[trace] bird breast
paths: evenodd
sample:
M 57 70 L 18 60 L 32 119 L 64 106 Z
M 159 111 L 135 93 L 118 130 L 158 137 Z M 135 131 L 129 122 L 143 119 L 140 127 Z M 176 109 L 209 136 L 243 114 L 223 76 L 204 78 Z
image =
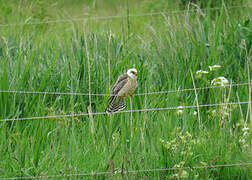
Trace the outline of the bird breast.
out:
M 119 91 L 118 96 L 123 96 L 125 93 L 127 96 L 129 92 L 131 92 L 135 90 L 137 86 L 137 81 L 135 79 L 129 78 L 128 82 L 127 82 L 123 88 Z

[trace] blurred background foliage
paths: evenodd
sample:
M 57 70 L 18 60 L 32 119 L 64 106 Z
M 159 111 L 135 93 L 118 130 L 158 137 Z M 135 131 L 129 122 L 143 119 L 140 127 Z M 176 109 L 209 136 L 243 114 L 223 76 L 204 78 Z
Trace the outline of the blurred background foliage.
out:
M 0 0 L 0 23 L 7 23 L 14 22 L 12 18 L 18 15 L 22 20 L 29 21 L 32 19 L 37 20 L 41 20 L 61 18 L 78 17 L 104 15 L 102 16 L 109 15 L 126 14 L 126 10 L 130 13 L 134 13 L 155 12 L 159 11 L 164 12 L 170 11 L 175 9 L 178 10 L 183 10 L 187 9 L 190 2 L 193 3 L 201 8 L 208 8 L 221 7 L 223 2 L 224 2 L 226 6 L 237 6 L 245 4 L 249 2 L 249 0 L 190 0 L 192 1 L 184 0 L 119 0 L 121 1 L 115 0 L 9 0 L 8 3 L 4 0 Z M 19 21 L 17 18 L 15 21 Z

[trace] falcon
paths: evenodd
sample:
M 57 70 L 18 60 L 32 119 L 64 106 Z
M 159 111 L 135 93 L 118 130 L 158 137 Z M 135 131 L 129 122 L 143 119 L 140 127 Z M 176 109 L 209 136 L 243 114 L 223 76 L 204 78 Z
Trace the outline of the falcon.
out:
M 137 85 L 137 70 L 134 68 L 127 70 L 127 73 L 124 74 L 119 76 L 116 82 L 111 91 L 110 100 L 109 99 L 109 104 L 106 109 L 106 112 L 110 114 L 121 110 L 125 108 L 126 106 L 125 99 L 128 94 L 131 97 L 133 97 L 133 91 L 136 89 Z

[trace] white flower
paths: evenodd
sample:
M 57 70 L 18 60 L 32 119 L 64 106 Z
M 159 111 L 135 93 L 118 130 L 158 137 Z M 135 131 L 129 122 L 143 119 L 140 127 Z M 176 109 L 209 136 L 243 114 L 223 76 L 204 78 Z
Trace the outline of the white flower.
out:
M 246 126 L 243 126 L 245 127 L 241 130 L 244 132 L 244 131 L 248 131 L 250 129 Z
M 183 110 L 177 110 L 176 114 L 177 112 L 177 115 L 182 115 L 183 114 Z
M 210 72 L 202 70 L 198 70 L 196 73 L 196 75 L 203 74 L 208 74 Z
M 165 145 L 166 148 L 169 149 L 171 148 L 171 143 L 170 142 L 166 142 Z
M 211 82 L 212 85 L 219 85 L 224 86 L 230 83 L 229 82 L 225 77 L 220 76 L 220 77 L 213 79 Z
M 180 168 L 180 165 L 179 164 L 175 164 L 174 167 L 175 168 Z
M 197 72 L 196 70 L 196 78 L 198 78 L 198 79 L 202 77 L 203 74 L 208 74 L 210 72 L 202 70 L 198 70 Z
M 206 48 L 207 47 L 210 47 L 210 44 L 209 43 L 205 43 Z
M 190 175 L 189 174 L 187 171 L 183 170 L 182 171 L 180 174 L 180 178 L 186 178 Z
M 243 134 L 243 136 L 245 136 L 249 135 L 249 134 L 246 130 Z
M 197 115 L 197 111 L 194 111 L 193 114 L 194 115 L 196 116 Z
M 242 148 L 248 148 L 249 147 L 248 144 L 246 144 L 242 146 L 244 147 Z
M 214 65 L 212 66 L 208 66 L 211 72 L 212 71 L 217 70 L 222 66 L 218 65 Z
M 245 139 L 239 139 L 239 141 L 241 144 L 245 144 Z
M 182 115 L 183 113 L 183 106 L 178 106 L 177 109 L 178 109 L 176 113 L 178 115 Z

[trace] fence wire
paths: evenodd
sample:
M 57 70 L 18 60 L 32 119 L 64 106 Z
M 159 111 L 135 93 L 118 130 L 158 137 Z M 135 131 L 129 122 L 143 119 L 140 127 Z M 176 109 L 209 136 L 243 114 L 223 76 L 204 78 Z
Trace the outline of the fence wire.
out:
M 14 180 L 19 179 L 17 180 L 24 179 L 37 179 L 50 178 L 69 177 L 91 176 L 104 175 L 111 175 L 120 174 L 124 175 L 140 173 L 149 172 L 155 172 L 170 171 L 177 170 L 188 169 L 192 170 L 199 169 L 218 168 L 223 167 L 235 167 L 240 166 L 242 167 L 247 166 L 251 166 L 252 164 L 252 162 L 246 162 L 248 163 L 243 163 L 225 164 L 208 165 L 202 166 L 184 167 L 179 167 L 181 168 L 176 167 L 168 168 L 147 169 L 133 170 L 119 170 L 115 172 L 108 171 L 100 172 L 95 172 L 81 173 L 63 174 L 65 173 L 60 174 L 50 175 L 32 176 L 14 177 L 0 177 L 0 180 Z
M 224 103 L 206 104 L 195 105 L 181 106 L 172 106 L 168 107 L 152 108 L 138 109 L 134 109 L 116 112 L 112 114 L 115 114 L 127 113 L 136 112 L 142 112 L 155 111 L 180 110 L 185 109 L 196 108 L 219 106 L 235 105 L 250 104 L 252 103 L 252 101 L 243 101 L 241 102 L 228 102 Z M 88 113 L 78 113 L 80 114 L 75 114 L 57 115 L 42 116 L 32 117 L 14 118 L 12 118 L 0 119 L 0 122 L 15 121 L 30 120 L 49 119 L 67 118 L 72 117 L 88 116 L 90 114 Z M 95 112 L 91 114 L 94 115 L 105 115 L 108 113 L 104 112 Z
M 25 94 L 35 94 L 54 95 L 63 95 L 82 96 L 90 96 L 88 95 L 95 96 L 109 96 L 109 94 L 101 93 L 87 93 L 69 92 L 61 92 L 43 91 L 31 91 L 13 90 L 0 90 L 0 93 L 6 93 Z M 241 86 L 252 85 L 252 83 L 246 82 L 245 83 L 241 83 L 225 85 L 213 86 L 203 87 L 195 88 L 177 89 L 164 91 L 148 92 L 140 93 L 136 93 L 135 96 L 143 96 L 147 95 L 164 94 L 181 92 L 198 90 L 202 90 L 219 88 L 228 87 L 237 87 Z
M 199 9 L 201 8 L 194 9 L 180 10 L 176 10 L 169 12 L 153 12 L 138 14 L 121 15 L 105 16 L 101 16 L 85 17 L 77 18 L 63 19 L 59 19 L 43 21 L 34 22 L 16 23 L 4 24 L 0 24 L 0 27 L 19 26 L 30 25 L 49 24 L 56 23 L 60 23 L 75 22 L 89 20 L 97 20 L 114 19 L 132 17 L 140 17 L 149 16 L 164 15 L 168 15 L 193 12 L 199 11 L 212 10 L 219 10 L 223 7 L 214 7 L 210 8 L 205 8 Z M 227 9 L 249 8 L 252 7 L 252 4 L 247 4 L 249 5 L 234 6 L 224 7 Z

